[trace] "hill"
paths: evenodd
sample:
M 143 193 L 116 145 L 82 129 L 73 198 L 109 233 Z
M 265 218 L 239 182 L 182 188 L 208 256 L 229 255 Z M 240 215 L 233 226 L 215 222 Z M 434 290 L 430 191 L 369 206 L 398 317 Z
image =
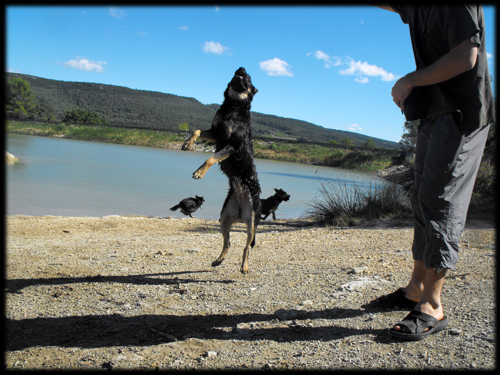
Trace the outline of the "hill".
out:
M 6 73 L 7 81 L 16 76 L 28 81 L 36 97 L 40 102 L 52 107 L 57 118 L 62 118 L 67 111 L 79 108 L 92 111 L 106 118 L 110 124 L 117 126 L 170 130 L 177 130 L 180 124 L 187 123 L 190 129 L 207 128 L 220 104 L 205 105 L 194 98 L 180 96 L 158 92 L 134 89 L 118 86 L 95 83 L 58 81 L 24 74 L 12 73 Z M 399 148 L 399 143 L 370 137 L 357 133 L 325 128 L 305 121 L 254 112 L 252 112 L 252 127 L 254 136 L 274 135 L 293 138 L 301 141 L 326 142 L 333 140 L 340 144 L 346 137 L 350 139 L 355 146 L 362 146 L 371 138 L 377 148 Z

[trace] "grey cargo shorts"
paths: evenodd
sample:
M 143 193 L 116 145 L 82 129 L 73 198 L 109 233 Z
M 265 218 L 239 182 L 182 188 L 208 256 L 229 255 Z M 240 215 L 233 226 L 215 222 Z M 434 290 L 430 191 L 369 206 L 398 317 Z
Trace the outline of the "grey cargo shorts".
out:
M 415 221 L 414 236 L 412 251 L 414 260 L 423 261 L 427 270 L 433 268 L 437 273 L 444 269 L 454 270 L 458 261 L 459 243 L 460 237 L 464 227 L 474 184 L 482 157 L 490 125 L 463 134 L 459 129 L 452 114 L 448 113 L 421 121 L 417 134 L 415 157 L 415 182 L 413 194 L 411 198 Z

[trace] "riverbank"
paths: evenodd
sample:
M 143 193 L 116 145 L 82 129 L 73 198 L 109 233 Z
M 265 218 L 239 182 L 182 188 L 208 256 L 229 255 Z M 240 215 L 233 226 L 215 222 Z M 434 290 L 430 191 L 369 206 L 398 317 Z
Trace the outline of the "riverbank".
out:
M 327 228 L 296 220 L 263 222 L 257 230 L 257 244 L 249 257 L 250 274 L 242 275 L 239 271 L 245 234 L 242 225 L 236 225 L 232 232 L 232 247 L 226 260 L 216 269 L 209 266 L 221 250 L 222 241 L 217 220 L 148 218 L 144 217 L 39 217 L 7 216 L 6 267 L 6 343 L 4 356 L 7 369 L 90 369 L 153 369 L 167 370 L 198 369 L 414 369 L 491 369 L 496 368 L 495 229 L 471 227 L 473 220 L 469 221 L 461 240 L 461 258 L 457 270 L 449 273 L 443 293 L 443 304 L 451 323 L 447 329 L 420 342 L 398 342 L 386 330 L 405 316 L 406 312 L 365 307 L 366 302 L 393 291 L 405 283 L 412 266 L 410 251 L 413 232 L 410 224 L 387 220 L 367 222 L 360 228 Z
M 399 151 L 391 150 L 373 149 L 369 151 L 355 151 L 319 145 L 315 144 L 300 144 L 281 142 L 275 142 L 271 138 L 268 142 L 254 139 L 253 145 L 256 158 L 312 165 L 327 166 L 362 172 L 375 172 L 385 168 L 391 164 L 391 157 L 397 155 Z M 169 132 L 98 125 L 93 126 L 77 124 L 7 121 L 6 128 L 7 133 L 43 136 L 91 141 L 107 142 L 120 144 L 162 148 L 180 150 L 187 134 Z M 215 151 L 213 145 L 202 142 L 197 142 L 193 151 L 211 152 Z

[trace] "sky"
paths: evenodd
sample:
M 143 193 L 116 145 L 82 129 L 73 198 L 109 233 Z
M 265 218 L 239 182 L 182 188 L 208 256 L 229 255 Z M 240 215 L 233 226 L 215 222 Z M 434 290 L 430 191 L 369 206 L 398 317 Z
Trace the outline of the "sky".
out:
M 354 132 L 376 138 L 397 142 L 401 139 L 405 119 L 400 110 L 392 101 L 391 90 L 397 80 L 415 69 L 415 65 L 408 28 L 398 14 L 370 6 L 73 6 L 20 6 L 10 5 L 5 8 L 5 71 L 64 81 L 91 82 L 165 93 L 194 98 L 204 104 L 222 104 L 224 90 L 238 68 L 243 66 L 251 76 L 254 86 L 259 90 L 252 103 L 252 111 L 305 121 L 327 128 Z M 495 6 L 485 4 L 486 42 L 490 72 L 495 83 Z

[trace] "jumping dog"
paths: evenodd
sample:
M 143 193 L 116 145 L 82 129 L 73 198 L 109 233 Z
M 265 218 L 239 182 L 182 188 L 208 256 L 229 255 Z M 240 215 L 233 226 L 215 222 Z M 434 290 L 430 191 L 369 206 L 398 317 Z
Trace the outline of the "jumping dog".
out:
M 220 216 L 220 226 L 224 241 L 221 255 L 212 263 L 213 267 L 220 265 L 226 256 L 230 246 L 229 232 L 234 222 L 242 222 L 246 224 L 247 230 L 247 241 L 243 253 L 243 257 L 240 271 L 245 274 L 249 272 L 248 263 L 249 247 L 254 248 L 256 230 L 261 218 L 261 205 L 260 196 L 261 190 L 254 162 L 254 154 L 252 144 L 250 110 L 252 99 L 258 91 L 253 85 L 245 69 L 241 67 L 235 73 L 224 92 L 224 101 L 215 115 L 210 130 L 195 130 L 192 135 L 182 146 L 182 150 L 190 150 L 197 137 L 216 144 L 216 152 L 201 165 L 193 174 L 193 179 L 201 179 L 212 165 L 219 163 L 220 170 L 229 178 L 229 191 L 222 208 Z

